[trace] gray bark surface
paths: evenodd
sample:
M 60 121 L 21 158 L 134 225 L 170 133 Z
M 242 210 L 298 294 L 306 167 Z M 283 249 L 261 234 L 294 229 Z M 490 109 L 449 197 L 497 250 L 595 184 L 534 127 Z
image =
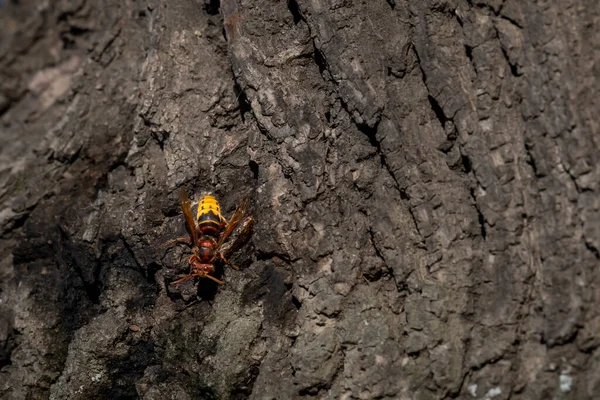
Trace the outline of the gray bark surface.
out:
M 598 81 L 600 60 L 599 7 L 595 0 L 529 1 L 508 0 L 388 1 L 309 0 L 51 1 L 1 1 L 0 7 L 0 399 L 497 399 L 591 399 L 600 397 L 600 151 Z M 191 194 L 215 193 L 227 217 L 247 197 L 256 223 L 250 241 L 231 258 L 242 270 L 223 267 L 221 288 L 208 281 L 168 284 L 189 272 L 187 247 L 160 247 L 166 241 L 185 233 L 177 193 L 182 186 Z

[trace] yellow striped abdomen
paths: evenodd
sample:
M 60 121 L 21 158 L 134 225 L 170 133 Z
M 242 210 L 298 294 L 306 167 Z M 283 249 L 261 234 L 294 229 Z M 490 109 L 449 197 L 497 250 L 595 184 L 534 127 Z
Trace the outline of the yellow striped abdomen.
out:
M 206 195 L 199 201 L 197 212 L 197 216 L 198 228 L 203 234 L 217 237 L 225 222 L 225 220 L 221 214 L 219 204 L 215 197 L 211 195 Z

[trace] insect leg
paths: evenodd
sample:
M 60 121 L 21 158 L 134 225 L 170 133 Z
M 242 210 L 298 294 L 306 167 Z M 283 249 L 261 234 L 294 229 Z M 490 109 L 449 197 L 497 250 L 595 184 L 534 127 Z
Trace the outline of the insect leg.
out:
M 238 271 L 242 270 L 241 269 L 228 261 L 223 254 L 219 252 L 218 255 L 221 260 L 226 264 L 228 265 L 234 269 Z
M 195 274 L 190 274 L 186 276 L 170 283 L 171 285 L 175 285 L 180 284 L 180 283 L 192 278 L 199 275 Z
M 218 241 L 217 246 L 217 250 L 221 247 L 225 241 L 229 236 L 235 229 L 246 213 L 249 205 L 249 201 L 247 199 L 240 203 L 232 215 L 224 230 L 221 234 Z
M 180 283 L 192 278 L 195 277 L 207 278 L 212 280 L 221 285 L 225 283 L 210 275 L 200 272 L 195 272 L 191 274 L 190 274 L 170 283 L 171 285 L 175 285 L 180 284 Z

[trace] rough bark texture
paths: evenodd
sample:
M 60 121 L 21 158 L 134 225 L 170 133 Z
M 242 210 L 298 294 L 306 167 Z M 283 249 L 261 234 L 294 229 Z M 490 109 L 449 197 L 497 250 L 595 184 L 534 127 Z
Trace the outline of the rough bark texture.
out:
M 0 398 L 5 399 L 246 399 L 328 398 L 333 399 L 592 399 L 600 395 L 600 139 L 598 123 L 599 8 L 596 0 L 376 1 L 323 0 L 35 1 L 2 1 L 0 55 Z M 223 288 L 208 282 L 168 285 L 188 271 L 186 247 L 159 247 L 184 230 L 176 193 L 181 186 L 191 193 L 214 192 L 228 215 L 243 198 L 250 198 L 257 223 L 251 240 L 233 259 L 244 271 L 223 270 Z

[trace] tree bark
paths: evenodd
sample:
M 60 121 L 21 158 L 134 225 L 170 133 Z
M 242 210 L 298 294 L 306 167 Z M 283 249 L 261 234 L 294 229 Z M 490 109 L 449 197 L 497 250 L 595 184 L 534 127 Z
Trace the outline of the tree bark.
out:
M 290 399 L 294 398 L 363 399 L 595 399 L 600 393 L 600 136 L 598 130 L 599 8 L 596 1 L 447 0 L 403 1 L 292 0 L 66 1 L 41 2 L 28 0 L 0 3 L 0 303 L 0 397 L 4 399 Z M 188 272 L 189 248 L 160 246 L 185 232 L 177 194 L 180 187 L 196 197 L 211 191 L 220 201 L 226 218 L 247 197 L 256 223 L 251 239 L 231 259 L 242 271 L 217 264 L 224 286 L 208 281 L 169 284 Z

